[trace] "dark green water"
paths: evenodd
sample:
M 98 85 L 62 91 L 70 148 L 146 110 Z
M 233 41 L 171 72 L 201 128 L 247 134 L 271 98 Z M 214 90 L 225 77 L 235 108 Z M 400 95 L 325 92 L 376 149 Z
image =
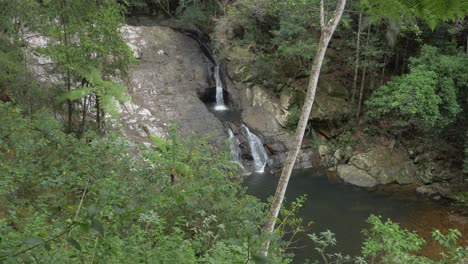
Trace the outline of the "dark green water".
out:
M 353 256 L 359 255 L 361 244 L 364 238 L 361 231 L 367 227 L 366 220 L 370 214 L 377 214 L 398 222 L 408 221 L 415 212 L 426 209 L 430 210 L 432 203 L 421 198 L 412 193 L 402 193 L 396 194 L 383 191 L 372 191 L 329 180 L 324 171 L 315 169 L 308 169 L 294 172 L 290 180 L 286 194 L 286 199 L 290 202 L 300 195 L 307 194 L 307 200 L 300 214 L 305 222 L 313 221 L 312 229 L 309 233 L 318 233 L 323 231 L 330 230 L 335 233 L 339 244 L 328 253 L 339 252 Z M 265 201 L 269 196 L 273 197 L 279 177 L 266 174 L 252 174 L 247 178 L 245 183 L 248 187 L 248 193 Z M 305 259 L 318 259 L 312 242 L 307 236 L 302 236 L 296 245 L 304 247 L 291 251 L 295 254 L 294 263 L 303 263 Z
M 287 202 L 293 201 L 299 196 L 306 194 L 307 200 L 299 214 L 304 220 L 304 224 L 313 220 L 312 228 L 308 233 L 317 233 L 329 230 L 335 233 L 338 243 L 335 247 L 330 249 L 328 253 L 339 252 L 353 256 L 360 255 L 361 245 L 364 239 L 362 232 L 367 227 L 366 220 L 371 214 L 381 215 L 384 219 L 389 218 L 396 222 L 403 223 L 414 223 L 420 219 L 419 212 L 432 212 L 438 205 L 424 197 L 419 196 L 413 191 L 398 191 L 402 188 L 399 186 L 391 191 L 387 191 L 382 189 L 371 191 L 334 180 L 327 177 L 324 170 L 312 169 L 294 171 L 289 183 L 286 195 Z M 245 184 L 248 188 L 248 193 L 265 201 L 274 194 L 279 177 L 268 173 L 260 174 L 253 173 L 246 178 Z M 317 260 L 321 261 L 310 238 L 304 234 L 300 236 L 295 246 L 300 247 L 290 251 L 296 255 L 292 263 L 302 263 L 306 260 Z M 241 113 L 235 110 L 215 111 L 212 104 L 207 104 L 207 108 L 219 119 L 224 122 L 241 123 Z

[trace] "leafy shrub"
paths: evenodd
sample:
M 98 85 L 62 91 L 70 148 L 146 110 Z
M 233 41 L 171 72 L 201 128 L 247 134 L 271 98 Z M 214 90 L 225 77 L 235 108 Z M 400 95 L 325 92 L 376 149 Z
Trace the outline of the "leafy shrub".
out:
M 451 230 L 445 235 L 438 230 L 433 230 L 432 237 L 447 249 L 448 253 L 441 252 L 443 259 L 442 261 L 434 261 L 418 255 L 418 252 L 425 241 L 417 235 L 417 233 L 400 228 L 398 224 L 388 220 L 383 222 L 380 217 L 372 215 L 366 220 L 371 225 L 370 229 L 364 231 L 367 238 L 362 247 L 362 253 L 364 257 L 371 259 L 372 263 L 378 262 L 399 264 L 414 263 L 420 264 L 429 263 L 458 263 L 468 257 L 468 249 L 457 245 L 457 241 L 461 236 L 460 232 L 456 230 Z
M 215 1 L 211 0 L 203 1 L 193 1 L 179 0 L 179 4 L 177 8 L 176 13 L 180 22 L 184 24 L 190 25 L 194 25 L 201 29 L 204 32 L 211 32 L 213 27 L 213 18 L 218 12 L 218 5 Z
M 168 140 L 163 141 L 153 136 L 157 148 L 132 149 L 125 138 L 113 132 L 102 136 L 87 132 L 81 139 L 63 132 L 61 124 L 44 110 L 25 118 L 17 106 L 1 103 L 0 108 L 0 210 L 1 216 L 0 221 L 0 261 L 7 263 L 29 262 L 64 263 L 88 262 L 111 263 L 134 262 L 179 263 L 220 262 L 228 256 L 231 261 L 251 259 L 263 240 L 261 225 L 267 206 L 254 197 L 246 195 L 239 176 L 230 161 L 228 153 L 221 153 L 205 140 L 199 140 L 189 136 L 180 136 L 173 129 Z M 282 263 L 283 256 L 272 254 L 272 259 Z
M 370 108 L 369 115 L 372 118 L 392 118 L 393 122 L 396 127 L 410 127 L 411 124 L 419 128 L 444 127 L 453 122 L 461 111 L 460 105 L 464 99 L 458 98 L 459 92 L 463 89 L 467 89 L 468 77 L 466 70 L 468 66 L 468 56 L 461 54 L 457 56 L 439 55 L 436 48 L 429 46 L 424 46 L 419 57 L 410 59 L 410 73 L 398 77 L 394 77 L 389 83 L 377 89 L 367 103 Z
M 287 119 L 286 123 L 286 127 L 293 130 L 295 129 L 300 118 L 300 111 L 298 106 L 296 105 L 294 105 L 290 107 L 289 106 Z

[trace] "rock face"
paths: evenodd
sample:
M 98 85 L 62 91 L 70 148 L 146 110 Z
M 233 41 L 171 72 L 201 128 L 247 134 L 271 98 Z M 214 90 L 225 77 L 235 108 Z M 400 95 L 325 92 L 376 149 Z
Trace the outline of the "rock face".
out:
M 344 181 L 348 183 L 362 187 L 372 187 L 378 184 L 377 180 L 364 170 L 355 167 L 351 165 L 340 165 L 337 169 L 337 175 Z
M 349 93 L 347 88 L 335 80 L 333 76 L 325 75 L 321 75 L 319 81 L 314 104 L 309 119 L 312 120 L 322 121 L 329 120 L 341 120 L 349 117 L 352 110 L 352 106 L 347 100 L 349 97 Z M 308 79 L 304 78 L 296 81 L 291 84 L 296 93 L 292 98 L 297 98 L 304 97 L 308 83 Z M 283 109 L 287 110 L 289 105 L 283 105 Z M 291 103 L 289 99 L 287 102 Z M 291 102 L 296 103 L 298 102 Z
M 292 146 L 293 136 L 293 132 L 289 131 L 284 128 L 282 123 L 287 119 L 287 112 L 283 104 L 289 103 L 290 99 L 287 95 L 283 95 L 283 98 L 279 98 L 260 85 L 247 86 L 242 84 L 237 84 L 243 109 L 242 116 L 242 121 L 259 135 L 264 143 L 266 148 L 269 152 L 270 161 L 268 165 L 270 169 L 277 170 L 281 169 L 287 157 L 287 153 Z M 301 149 L 295 164 L 295 169 L 304 168 L 308 168 L 320 165 L 317 152 L 310 144 L 304 143 Z
M 214 132 L 217 143 L 222 144 L 227 137 L 222 124 L 213 114 L 209 112 L 203 102 L 199 99 L 197 91 L 209 87 L 211 82 L 210 71 L 214 64 L 205 57 L 196 41 L 185 35 L 166 27 L 156 26 L 125 26 L 122 30 L 125 39 L 139 61 L 130 74 L 128 82 L 129 93 L 133 100 L 122 107 L 121 120 L 128 135 L 135 140 L 140 142 L 146 140 L 148 131 L 164 137 L 171 122 L 175 122 L 184 132 L 194 132 L 202 135 Z
M 404 150 L 398 149 L 390 149 L 380 146 L 374 146 L 367 152 L 352 156 L 347 164 L 343 165 L 338 165 L 338 176 L 349 183 L 365 187 L 369 187 L 360 183 L 370 184 L 369 177 L 371 177 L 376 184 L 386 184 L 394 182 L 401 184 L 407 184 L 414 183 L 416 178 L 416 167 L 412 161 L 409 158 Z M 362 178 L 362 180 L 357 179 Z

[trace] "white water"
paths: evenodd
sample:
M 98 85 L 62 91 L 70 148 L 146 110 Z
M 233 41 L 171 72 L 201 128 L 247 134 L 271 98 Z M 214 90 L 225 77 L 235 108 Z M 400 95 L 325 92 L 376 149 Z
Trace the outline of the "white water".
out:
M 231 157 L 232 161 L 236 163 L 243 172 L 244 175 L 248 175 L 250 174 L 245 168 L 242 163 L 241 154 L 240 143 L 239 141 L 230 128 L 228 128 L 229 140 L 231 153 Z
M 263 144 L 260 139 L 255 134 L 251 133 L 249 129 L 244 125 L 242 123 L 242 128 L 248 141 L 253 159 L 254 159 L 254 167 L 256 172 L 259 173 L 263 173 L 268 159 L 268 156 L 263 146 Z
M 229 127 L 228 129 L 229 139 L 231 154 L 231 158 L 232 160 L 240 162 L 241 161 L 240 156 L 241 151 L 239 146 L 240 144 L 239 140 L 235 137 L 231 129 Z
M 214 108 L 216 110 L 221 111 L 229 109 L 225 106 L 223 95 L 223 90 L 222 83 L 220 77 L 219 69 L 219 65 L 216 65 L 215 68 L 214 74 L 216 86 L 216 104 Z

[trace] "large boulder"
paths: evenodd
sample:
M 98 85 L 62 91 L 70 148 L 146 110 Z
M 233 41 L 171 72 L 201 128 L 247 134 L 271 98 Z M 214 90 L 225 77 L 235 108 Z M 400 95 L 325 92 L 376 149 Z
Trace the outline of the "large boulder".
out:
M 277 133 L 284 132 L 276 117 L 281 111 L 279 100 L 273 94 L 263 87 L 258 85 L 254 85 L 250 87 L 239 84 L 238 86 L 241 90 L 240 94 L 241 102 L 243 109 L 242 119 L 248 126 L 261 133 Z
M 345 182 L 362 187 L 372 187 L 377 185 L 378 183 L 376 179 L 363 170 L 351 165 L 339 165 L 337 168 L 337 175 Z
M 373 146 L 369 151 L 352 156 L 346 166 L 350 166 L 354 168 L 352 171 L 354 174 L 354 178 L 361 176 L 367 181 L 369 176 L 373 178 L 378 184 L 388 184 L 394 182 L 401 184 L 408 184 L 416 182 L 416 167 L 403 149 L 391 149 L 381 146 Z M 346 171 L 351 171 L 350 167 L 346 167 Z M 344 171 L 342 171 L 343 176 Z

